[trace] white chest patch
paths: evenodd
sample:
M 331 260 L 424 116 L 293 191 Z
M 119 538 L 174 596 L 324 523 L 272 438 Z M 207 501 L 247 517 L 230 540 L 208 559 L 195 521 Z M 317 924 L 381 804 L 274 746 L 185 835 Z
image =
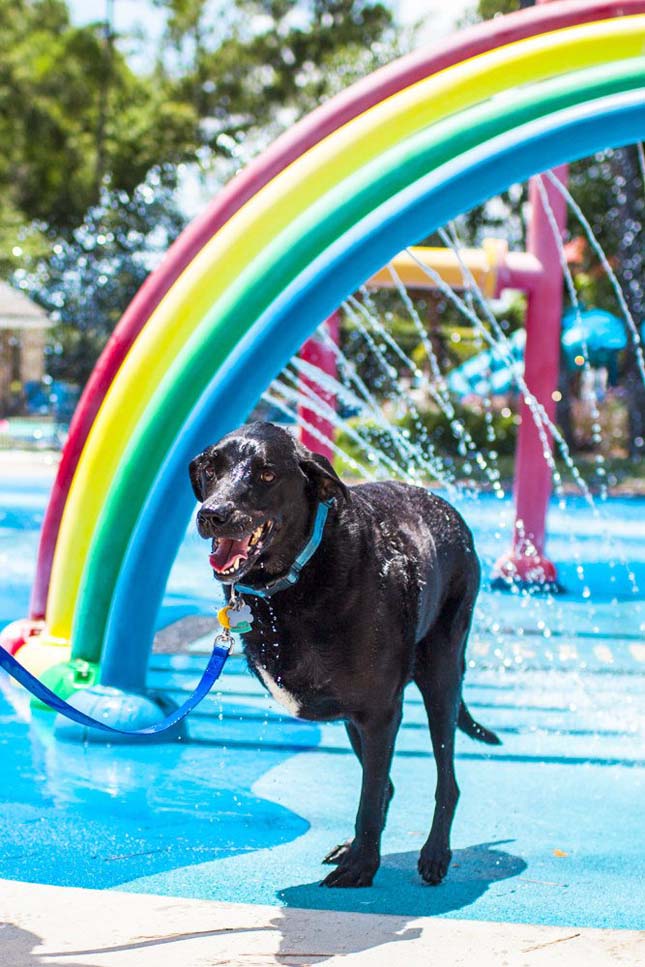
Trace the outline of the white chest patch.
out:
M 259 674 L 273 698 L 283 706 L 292 716 L 297 717 L 300 710 L 300 705 L 293 695 L 275 680 L 266 669 L 258 667 Z

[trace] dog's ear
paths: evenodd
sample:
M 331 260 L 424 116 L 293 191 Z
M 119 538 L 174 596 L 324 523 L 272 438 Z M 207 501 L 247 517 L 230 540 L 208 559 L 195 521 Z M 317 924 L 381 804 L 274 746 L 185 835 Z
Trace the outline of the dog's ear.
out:
M 203 501 L 205 496 L 203 488 L 203 471 L 207 458 L 207 451 L 203 451 L 192 460 L 189 466 L 189 474 L 192 488 L 198 501 Z
M 324 456 L 307 450 L 301 446 L 299 457 L 299 465 L 304 474 L 313 483 L 319 500 L 326 501 L 338 496 L 347 499 L 349 490 L 339 477 L 328 459 Z

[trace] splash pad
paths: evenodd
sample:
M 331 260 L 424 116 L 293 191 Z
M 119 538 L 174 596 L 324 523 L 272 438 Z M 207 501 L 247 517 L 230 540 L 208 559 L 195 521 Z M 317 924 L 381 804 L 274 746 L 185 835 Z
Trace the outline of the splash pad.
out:
M 176 246 L 129 311 L 98 366 L 74 422 L 44 528 L 32 609 L 33 618 L 46 621 L 43 632 L 17 652 L 27 664 L 35 647 L 40 665 L 67 657 L 97 667 L 100 684 L 129 693 L 143 690 L 156 616 L 169 571 L 194 504 L 184 469 L 195 452 L 245 419 L 263 390 L 310 333 L 348 296 L 398 252 L 510 184 L 608 146 L 621 146 L 644 136 L 645 106 L 642 93 L 645 4 L 635 0 L 628 4 L 590 3 L 582 10 L 561 3 L 472 29 L 440 55 L 415 55 L 378 74 L 374 85 L 362 84 L 313 116 L 230 187 Z

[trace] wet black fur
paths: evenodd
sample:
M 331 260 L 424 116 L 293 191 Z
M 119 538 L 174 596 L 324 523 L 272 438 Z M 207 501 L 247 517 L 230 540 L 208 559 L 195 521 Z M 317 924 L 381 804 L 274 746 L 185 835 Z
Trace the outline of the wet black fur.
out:
M 353 749 L 362 764 L 363 778 L 353 840 L 334 849 L 324 860 L 337 866 L 322 882 L 328 886 L 369 886 L 380 863 L 380 839 L 393 789 L 389 774 L 405 686 L 413 680 L 421 691 L 427 713 L 437 769 L 436 804 L 430 834 L 420 853 L 418 868 L 423 880 L 436 885 L 446 874 L 451 857 L 450 830 L 459 794 L 453 764 L 456 726 L 483 742 L 498 744 L 498 737 L 472 720 L 461 698 L 465 648 L 481 574 L 470 531 L 459 514 L 444 499 L 425 490 L 396 482 L 344 486 L 326 459 L 307 451 L 287 431 L 268 423 L 252 423 L 227 436 L 191 461 L 190 476 L 196 496 L 202 502 L 197 523 L 202 537 L 242 537 L 267 518 L 276 521 L 272 539 L 240 583 L 258 587 L 285 573 L 306 543 L 319 499 L 335 498 L 320 546 L 293 587 L 275 594 L 269 601 L 246 595 L 254 616 L 253 630 L 244 637 L 244 648 L 251 670 L 263 667 L 301 703 L 300 717 L 312 720 L 343 719 Z M 265 466 L 274 471 L 276 480 L 266 483 L 259 476 Z

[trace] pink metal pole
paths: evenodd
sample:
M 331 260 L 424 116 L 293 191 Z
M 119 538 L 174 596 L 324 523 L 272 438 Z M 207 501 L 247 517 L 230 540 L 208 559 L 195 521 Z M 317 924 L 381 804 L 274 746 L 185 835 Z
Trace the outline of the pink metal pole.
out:
M 525 363 L 524 376 L 527 386 L 552 421 L 555 415 L 554 393 L 558 385 L 563 288 L 562 271 L 559 247 L 542 202 L 537 180 L 532 178 L 529 190 L 531 214 L 527 249 L 543 266 L 539 287 L 529 289 L 527 299 Z M 546 515 L 552 487 L 551 472 L 544 450 L 552 448 L 552 437 L 548 430 L 539 431 L 529 407 L 523 400 L 520 410 L 521 419 L 516 456 L 514 490 L 516 517 L 511 551 L 496 564 L 494 575 L 505 580 L 514 579 L 530 585 L 551 584 L 556 582 L 555 567 L 545 554 Z M 566 202 L 549 181 L 543 180 L 545 191 L 561 237 L 566 227 Z M 566 185 L 568 173 L 567 165 L 553 170 L 556 177 Z
M 333 378 L 337 375 L 336 357 L 334 351 L 315 335 L 307 340 L 301 349 L 299 354 L 302 359 Z M 298 409 L 298 419 L 314 427 L 326 439 L 333 442 L 334 427 L 332 422 L 326 419 L 305 404 L 299 404 Z M 320 438 L 302 426 L 301 431 L 301 441 L 307 448 L 324 456 L 333 461 L 333 451 L 330 445 L 325 445 Z M 311 391 L 324 403 L 333 408 L 336 406 L 336 397 L 334 393 L 318 384 L 315 380 L 301 374 L 300 379 L 301 385 Z M 339 340 L 340 314 L 337 310 L 327 320 L 325 324 L 330 337 L 337 345 Z

